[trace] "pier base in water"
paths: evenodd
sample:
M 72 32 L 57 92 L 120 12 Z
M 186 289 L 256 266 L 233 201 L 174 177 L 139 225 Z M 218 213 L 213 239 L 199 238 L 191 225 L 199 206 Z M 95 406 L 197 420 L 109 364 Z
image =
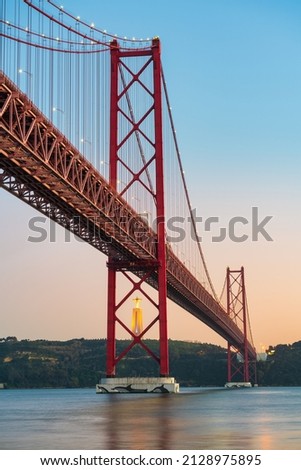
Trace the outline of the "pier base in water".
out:
M 225 385 L 226 388 L 251 388 L 252 386 L 253 385 L 249 382 L 227 382 Z
M 100 383 L 96 385 L 96 393 L 179 393 L 179 384 L 174 381 L 176 380 L 172 377 L 126 377 L 124 378 L 105 378 L 101 379 Z

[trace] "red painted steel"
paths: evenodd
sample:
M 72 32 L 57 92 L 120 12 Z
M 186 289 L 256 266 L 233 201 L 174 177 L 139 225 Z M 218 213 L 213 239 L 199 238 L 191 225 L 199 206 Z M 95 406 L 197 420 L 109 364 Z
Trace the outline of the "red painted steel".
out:
M 244 382 L 249 382 L 252 374 L 254 376 L 254 365 L 256 358 L 256 356 L 250 354 L 248 332 L 249 327 L 248 322 L 245 279 L 243 266 L 240 270 L 231 270 L 227 267 L 227 312 L 230 318 L 237 324 L 241 325 L 240 328 L 243 333 L 243 347 L 238 348 L 237 346 L 228 341 L 228 382 L 234 381 L 238 381 L 242 378 Z
M 159 39 L 153 39 L 153 55 L 154 109 L 155 133 L 155 147 L 156 169 L 156 190 L 157 248 L 158 270 L 158 284 L 159 320 L 160 342 L 160 372 L 161 376 L 168 376 L 169 372 L 168 340 L 167 327 L 167 288 L 166 265 L 165 215 L 164 200 L 164 175 L 163 162 L 162 107 L 161 70 L 160 44 Z
M 148 273 L 147 283 L 158 290 L 157 259 L 157 235 L 124 199 L 53 125 L 15 85 L 0 71 L 0 186 L 83 239 L 118 263 L 118 270 L 129 269 L 141 279 Z M 256 359 L 255 350 L 249 341 L 245 342 L 244 334 L 219 303 L 204 288 L 177 257 L 167 244 L 166 256 L 167 293 L 168 297 L 214 330 L 239 350 L 244 352 L 246 345 L 251 359 Z M 149 271 L 144 268 L 147 264 Z
M 112 187 L 116 191 L 117 189 L 117 157 L 118 135 L 118 59 L 119 61 L 117 44 L 115 41 L 111 47 L 111 78 L 110 101 L 110 168 L 109 181 Z M 116 271 L 112 265 L 113 260 L 113 256 L 111 252 L 110 254 L 108 262 L 108 280 L 107 303 L 107 349 L 106 372 L 107 377 L 111 377 L 115 376 L 116 368 L 116 276 Z
M 139 271 L 144 274 L 138 283 L 129 273 L 133 271 L 131 263 L 123 263 L 120 270 L 120 263 L 116 263 L 113 256 L 109 256 L 108 267 L 108 335 L 107 358 L 107 377 L 115 376 L 117 363 L 137 344 L 146 350 L 150 356 L 158 362 L 161 376 L 169 376 L 167 321 L 167 291 L 166 256 L 163 159 L 161 70 L 160 43 L 158 39 L 153 39 L 152 48 L 148 51 L 149 59 L 142 63 L 138 70 L 131 70 L 131 61 L 125 65 L 123 61 L 124 57 L 135 59 L 141 56 L 141 51 L 137 50 L 130 53 L 121 50 L 116 40 L 111 45 L 110 141 L 110 184 L 116 191 L 118 175 L 118 163 L 125 164 L 119 153 L 123 148 L 134 132 L 139 133 L 140 127 L 147 116 L 153 114 L 154 139 L 143 132 L 154 149 L 154 155 L 144 163 L 138 174 L 127 163 L 126 167 L 130 172 L 132 177 L 121 194 L 124 194 L 136 181 L 140 181 L 140 176 L 148 170 L 150 161 L 155 161 L 156 172 L 155 181 L 151 183 L 151 187 L 155 188 L 153 193 L 156 203 L 156 253 L 154 262 L 151 267 L 147 259 L 140 259 Z M 136 334 L 127 327 L 120 319 L 118 315 L 118 310 L 130 296 L 135 294 L 136 290 L 140 291 L 158 310 L 159 314 L 143 331 Z M 152 102 L 146 109 L 138 122 L 134 121 L 133 112 L 126 116 L 131 125 L 126 134 L 120 137 L 118 128 L 120 113 L 124 113 L 120 104 L 123 97 L 126 96 L 129 109 L 131 110 L 129 95 L 131 88 L 137 83 L 142 84 L 146 93 L 152 96 Z M 150 350 L 143 341 L 144 334 L 157 322 L 159 322 L 159 336 L 160 350 L 159 357 Z M 132 343 L 116 357 L 116 321 L 132 336 Z M 130 289 L 117 304 L 116 297 L 117 272 L 127 277 L 131 284 Z M 157 301 L 153 301 L 143 288 L 143 283 L 148 281 L 151 275 L 155 275 L 157 279 L 158 295 Z M 153 79 L 153 93 L 150 85 L 143 84 L 141 76 L 146 67 L 152 67 Z M 129 82 L 125 83 L 123 71 L 124 67 L 131 78 Z M 147 54 L 143 51 L 143 58 Z

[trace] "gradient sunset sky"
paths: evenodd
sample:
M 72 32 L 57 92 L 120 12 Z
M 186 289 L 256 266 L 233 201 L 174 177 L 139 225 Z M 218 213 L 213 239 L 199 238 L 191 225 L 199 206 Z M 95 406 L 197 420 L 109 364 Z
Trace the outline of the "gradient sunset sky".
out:
M 211 237 L 219 232 L 204 235 L 203 248 L 213 282 L 217 291 L 221 290 L 227 266 L 234 269 L 244 265 L 253 335 L 258 351 L 270 345 L 301 340 L 301 314 L 300 281 L 301 251 L 299 244 L 301 229 L 300 215 L 301 183 L 301 2 L 297 0 L 165 0 L 146 2 L 135 0 L 109 2 L 89 0 L 62 0 L 65 9 L 114 34 L 130 37 L 160 37 L 162 44 L 162 60 L 192 204 L 203 217 L 218 216 L 225 228 L 232 217 L 241 216 L 251 221 L 252 207 L 258 207 L 259 220 L 273 216 L 265 228 L 274 241 L 267 241 L 260 234 L 257 242 L 251 239 L 250 223 L 238 231 L 239 235 L 246 233 L 249 239 L 241 244 L 227 239 L 221 243 L 213 243 Z M 0 190 L 1 267 L 0 271 L 1 317 L 0 337 L 14 335 L 21 339 L 45 339 L 98 338 L 106 336 L 106 257 L 90 246 L 79 242 L 71 235 L 71 243 L 64 243 L 64 230 L 57 226 L 57 242 L 29 243 L 29 219 L 38 213 L 3 190 Z M 169 302 L 169 338 L 210 342 L 225 346 L 225 341 L 179 307 Z M 129 316 L 133 305 L 129 300 Z

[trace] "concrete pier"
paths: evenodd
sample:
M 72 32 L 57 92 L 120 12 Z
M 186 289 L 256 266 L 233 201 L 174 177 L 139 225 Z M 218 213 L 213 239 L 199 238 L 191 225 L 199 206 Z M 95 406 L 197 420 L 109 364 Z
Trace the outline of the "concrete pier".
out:
M 176 380 L 172 377 L 126 377 L 124 378 L 105 378 L 101 379 L 100 383 L 96 385 L 96 393 L 179 393 L 179 384 L 174 381 Z
M 252 386 L 253 385 L 249 382 L 228 382 L 225 384 L 225 388 L 251 388 Z

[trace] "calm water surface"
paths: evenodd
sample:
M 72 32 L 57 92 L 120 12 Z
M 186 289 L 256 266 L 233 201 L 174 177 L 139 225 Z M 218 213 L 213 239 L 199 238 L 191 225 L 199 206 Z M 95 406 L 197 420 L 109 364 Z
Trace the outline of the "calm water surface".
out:
M 301 450 L 301 388 L 258 388 L 241 390 L 211 389 L 182 389 L 181 393 L 176 395 L 96 395 L 95 390 L 89 389 L 43 390 L 0 390 L 0 449 L 71 449 L 89 450 L 98 449 L 127 449 L 131 450 L 148 449 L 286 449 Z

